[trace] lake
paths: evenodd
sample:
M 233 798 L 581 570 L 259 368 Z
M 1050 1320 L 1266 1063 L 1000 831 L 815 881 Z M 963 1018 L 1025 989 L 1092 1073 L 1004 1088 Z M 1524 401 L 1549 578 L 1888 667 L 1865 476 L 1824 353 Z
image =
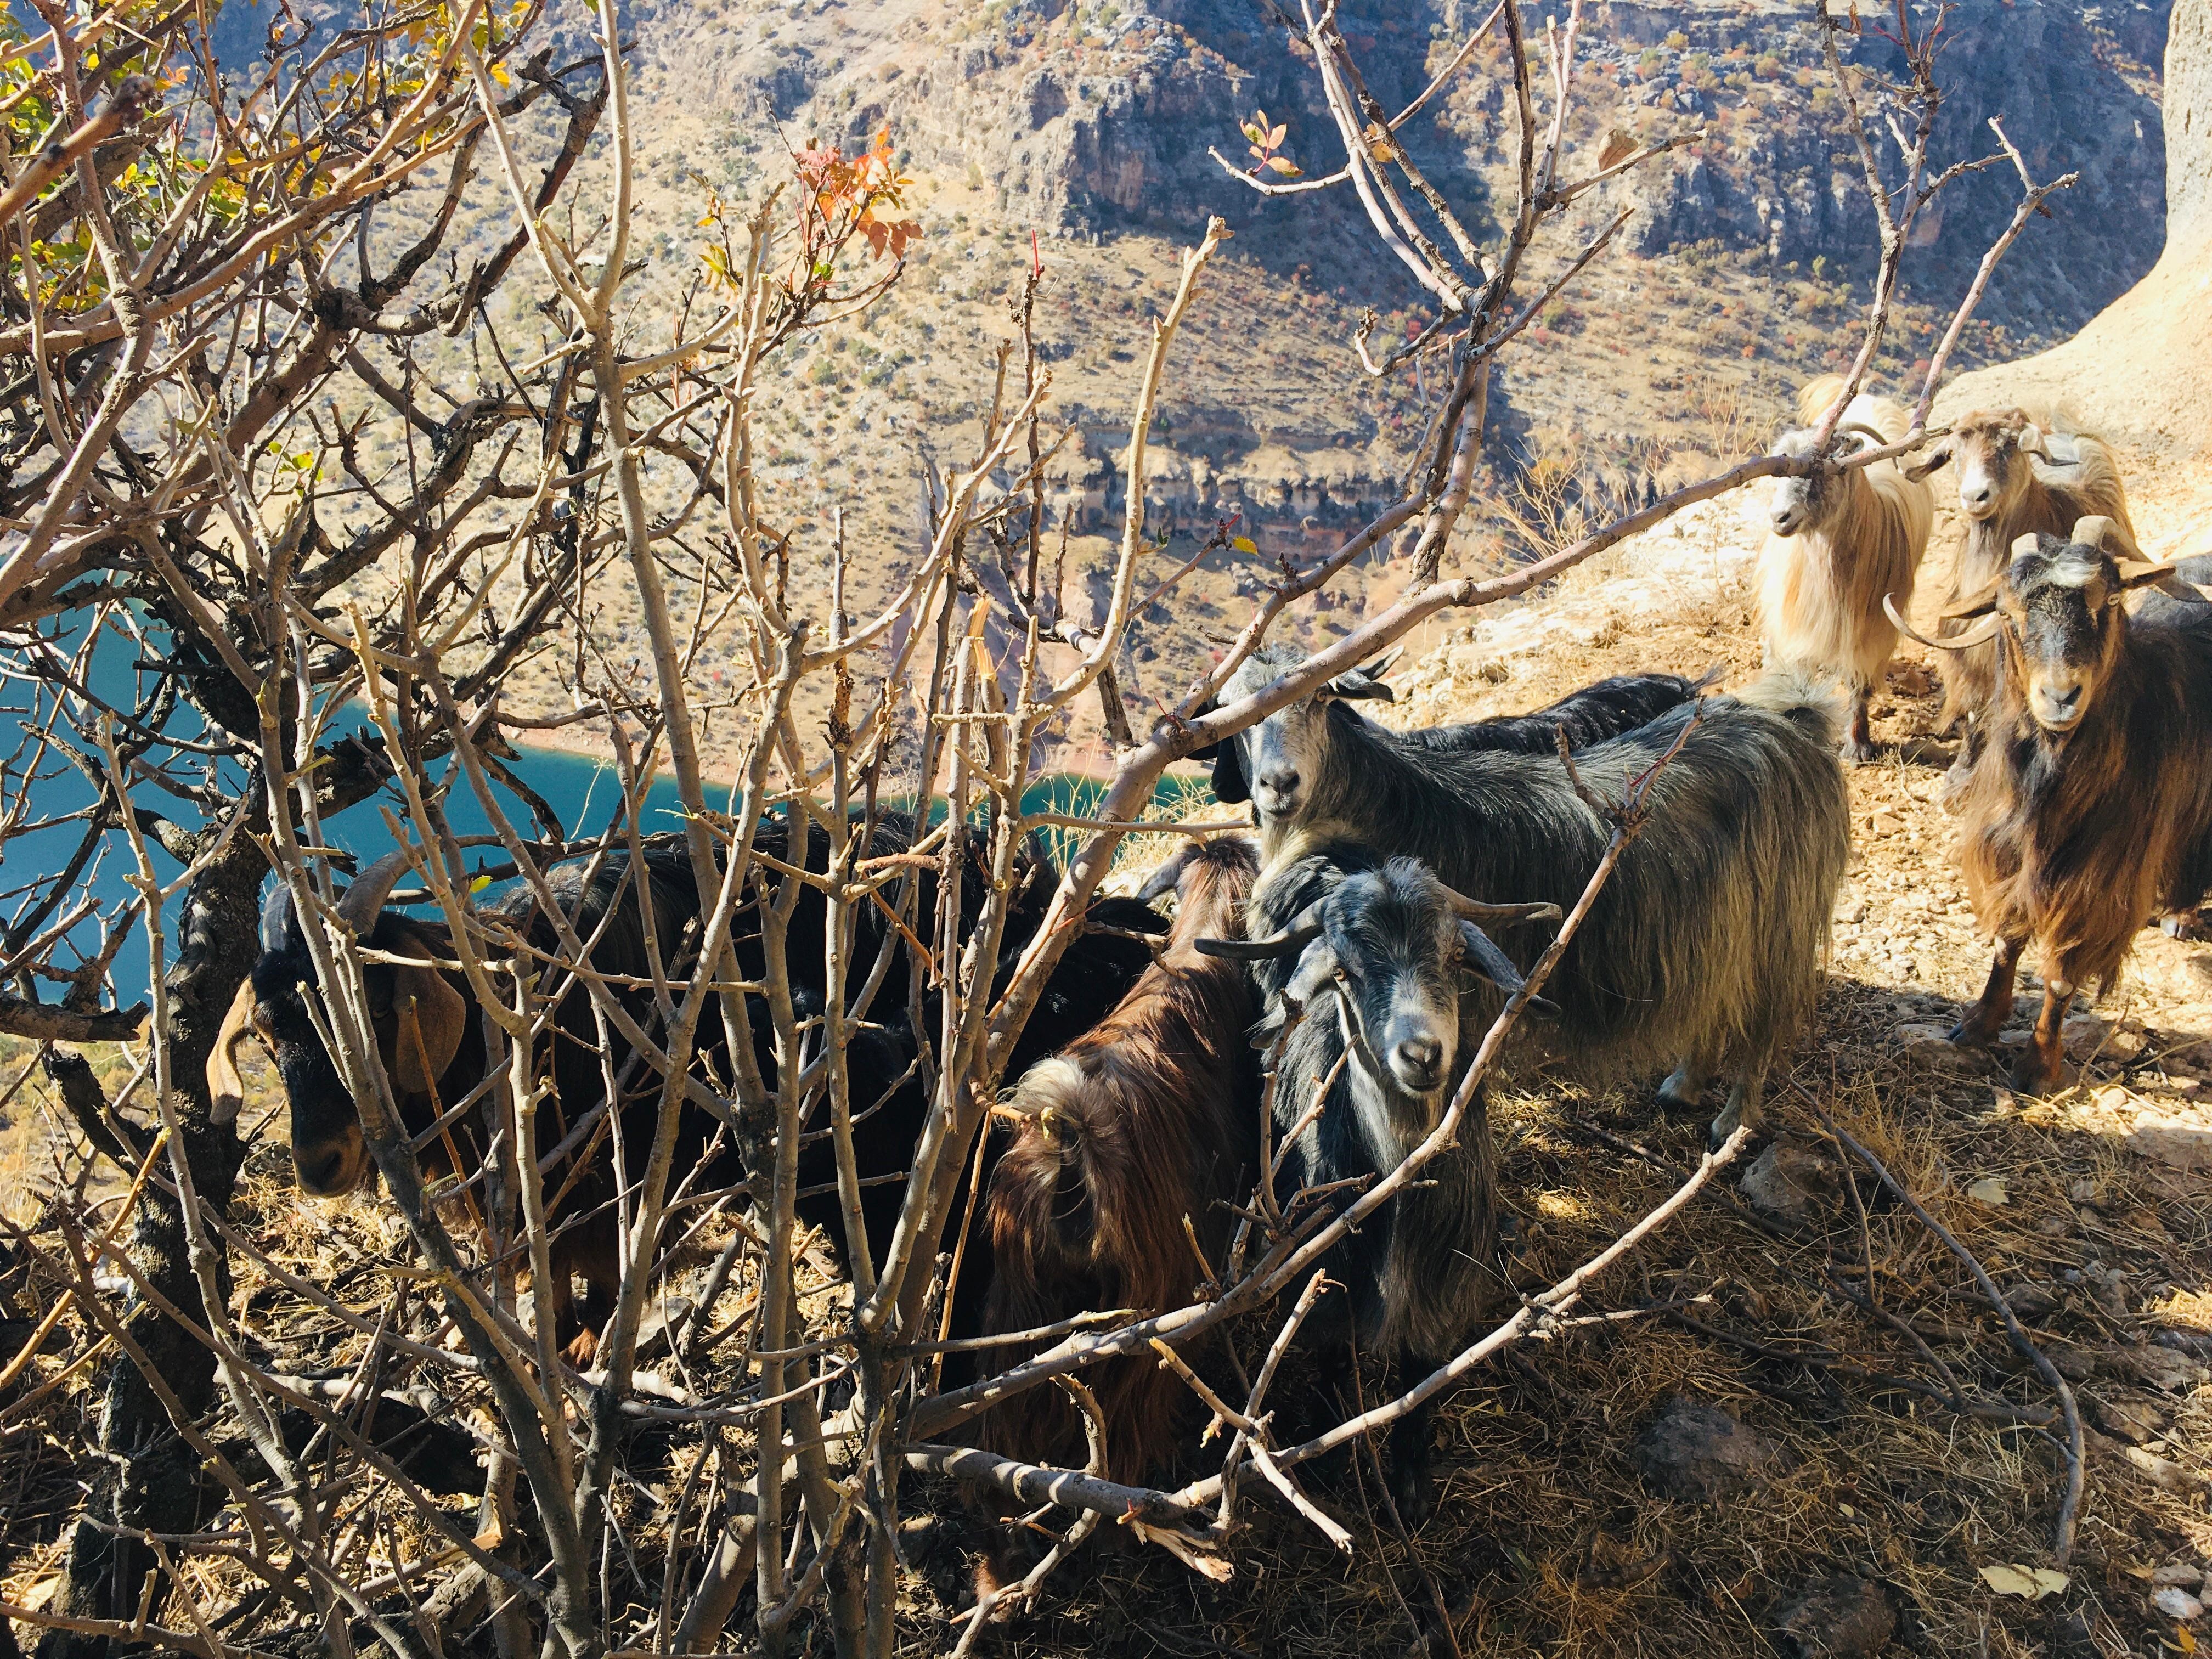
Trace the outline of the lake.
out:
M 553 808 L 574 837 L 605 829 L 619 803 L 619 789 L 612 768 L 588 756 L 544 749 L 523 749 L 512 769 Z M 82 822 L 64 821 L 22 833 L 0 850 L 0 904 L 11 922 L 43 893 L 53 873 L 66 867 L 84 832 Z M 94 652 L 88 680 L 94 695 L 118 708 L 139 707 L 147 679 L 134 665 L 153 647 L 110 633 Z M 378 805 L 398 805 L 394 788 L 327 822 L 325 838 L 367 863 L 392 848 Z M 55 914 L 64 915 L 88 892 L 107 915 L 133 894 L 125 879 L 131 856 L 123 836 L 111 833 L 94 867 Z M 1056 773 L 1041 777 L 1024 795 L 1024 810 L 1086 814 L 1095 811 L 1107 786 L 1097 779 Z M 75 767 L 58 760 L 43 767 L 33 799 L 44 820 L 60 818 L 88 806 L 95 798 L 92 786 Z M 126 1005 L 145 995 L 149 957 L 143 932 L 137 930 L 117 956 L 114 970 L 120 1000 Z M 681 829 L 680 802 L 673 780 L 664 774 L 648 793 L 640 823 L 647 833 Z M 491 834 L 491 823 L 465 780 L 458 780 L 447 804 L 449 819 L 460 837 Z M 1172 813 L 1195 792 L 1196 802 L 1211 801 L 1203 785 L 1167 778 L 1154 798 Z M 525 834 L 534 833 L 528 811 L 502 787 L 494 786 L 510 823 Z M 169 730 L 189 738 L 203 732 L 187 705 L 173 716 Z M 158 877 L 167 884 L 181 873 L 181 866 L 149 842 Z M 471 868 L 505 863 L 501 848 L 489 847 L 470 851 Z M 101 934 L 88 921 L 71 936 L 88 954 L 97 950 Z M 217 763 L 218 781 L 234 790 L 244 780 L 240 768 Z M 15 726 L 17 743 L 30 738 L 18 704 L 0 717 Z M 366 727 L 366 718 L 342 716 L 332 724 L 335 737 Z M 166 799 L 155 788 L 141 788 L 138 804 L 159 811 Z M 708 792 L 709 805 L 726 806 L 731 800 L 727 784 Z M 179 822 L 198 823 L 198 808 L 179 802 Z M 1077 832 L 1044 832 L 1061 848 Z M 58 1000 L 62 988 L 47 986 L 46 1000 Z M 433 783 L 443 781 L 443 764 L 434 769 Z M 173 924 L 176 900 L 165 908 Z

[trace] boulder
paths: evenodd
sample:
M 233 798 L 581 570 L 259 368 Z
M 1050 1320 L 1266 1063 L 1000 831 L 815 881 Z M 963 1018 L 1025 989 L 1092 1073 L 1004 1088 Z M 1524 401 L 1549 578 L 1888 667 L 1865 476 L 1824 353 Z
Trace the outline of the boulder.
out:
M 1762 1486 L 1792 1466 L 1794 1460 L 1785 1448 L 1708 1402 L 1676 1395 L 1638 1437 L 1631 1450 L 1631 1460 L 1647 1484 L 1665 1498 L 1684 1502 L 1711 1501 Z

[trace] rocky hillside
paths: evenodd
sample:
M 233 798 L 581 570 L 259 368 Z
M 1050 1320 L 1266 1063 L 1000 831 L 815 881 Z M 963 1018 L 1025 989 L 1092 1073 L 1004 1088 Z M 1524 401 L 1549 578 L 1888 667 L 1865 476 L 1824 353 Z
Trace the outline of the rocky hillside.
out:
M 2165 64 L 2167 161 L 2166 246 L 2152 273 L 2074 338 L 2049 352 L 1964 377 L 1949 389 L 1940 409 L 1950 412 L 2023 400 L 2069 403 L 2101 430 L 2162 460 L 2189 462 L 2212 450 L 2212 402 L 2203 383 L 2202 367 L 2212 359 L 2212 5 L 2184 0 L 2174 9 Z
M 1207 148 L 1240 155 L 1235 121 L 1258 106 L 1289 125 L 1288 153 L 1334 166 L 1338 147 L 1309 72 L 1255 0 L 1020 0 L 957 8 L 927 0 L 730 0 L 720 5 L 638 0 L 638 36 L 672 94 L 826 136 L 854 137 L 890 120 L 921 167 L 988 182 L 996 209 L 1017 225 L 1091 236 L 1144 227 L 1186 236 L 1218 212 L 1247 237 L 1246 253 L 1285 270 L 1304 266 L 1373 293 L 1377 264 L 1348 233 L 1352 201 L 1263 201 L 1228 178 Z M 1634 246 L 1647 257 L 1703 244 L 1791 268 L 1859 272 L 1871 266 L 1870 219 L 1804 9 L 1778 0 L 1603 1 L 1586 14 L 1581 59 L 1583 131 L 1708 125 L 1713 137 L 1674 173 L 1650 175 Z M 1936 139 L 1947 160 L 1990 149 L 1984 120 L 1999 114 L 2039 171 L 2081 170 L 2082 184 L 2000 272 L 1987 314 L 2030 338 L 2070 333 L 2148 270 L 2160 246 L 2162 194 L 2157 88 L 2168 0 L 2120 0 L 2095 7 L 1972 0 L 1952 9 L 1942 74 L 1948 97 Z M 1406 102 L 1486 9 L 1466 0 L 1416 0 L 1339 11 L 1377 98 Z M 1481 61 L 1455 84 L 1439 119 L 1412 135 L 1414 158 L 1478 216 L 1493 189 L 1510 120 L 1501 84 Z M 1954 297 L 2011 205 L 2008 170 L 1962 181 L 1944 201 L 1918 280 L 1929 301 Z M 1869 19 L 1855 61 L 1875 76 L 1894 71 L 1898 56 Z

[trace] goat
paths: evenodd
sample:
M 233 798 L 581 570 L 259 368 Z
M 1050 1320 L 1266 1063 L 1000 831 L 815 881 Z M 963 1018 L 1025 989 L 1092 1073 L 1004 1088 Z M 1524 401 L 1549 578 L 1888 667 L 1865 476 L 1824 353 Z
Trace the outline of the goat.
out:
M 1769 502 L 1771 530 L 1759 556 L 1759 605 L 1766 663 L 1838 678 L 1850 688 L 1850 708 L 1841 752 L 1854 763 L 1872 759 L 1868 703 L 1897 644 L 1898 634 L 1881 608 L 1885 595 L 1908 601 L 1933 520 L 1929 488 L 1887 459 L 1860 468 L 1775 478 Z M 1836 431 L 1871 451 L 1900 441 L 1909 427 L 1909 413 L 1893 400 L 1861 394 L 1851 400 Z M 1822 376 L 1802 389 L 1798 402 L 1799 428 L 1784 434 L 1769 453 L 1793 457 L 1810 456 L 1818 422 L 1843 387 L 1840 376 Z
M 1546 1047 L 1599 1071 L 1679 1062 L 1658 1093 L 1662 1106 L 1691 1109 L 1715 1069 L 1729 1067 L 1735 1082 L 1715 1136 L 1758 1118 L 1765 1073 L 1804 1023 L 1817 994 L 1833 902 L 1848 851 L 1848 811 L 1830 708 L 1793 674 L 1775 672 L 1739 697 L 1711 697 L 1583 750 L 1577 770 L 1595 792 L 1613 799 L 1681 743 L 1651 787 L 1652 821 L 1626 849 L 1551 982 L 1563 1014 Z M 1576 902 L 1603 854 L 1612 826 L 1583 799 L 1558 754 L 1430 750 L 1358 717 L 1334 681 L 1232 738 L 1261 829 L 1262 858 L 1277 862 L 1294 843 L 1343 840 L 1417 858 L 1460 891 L 1509 891 L 1565 906 Z M 1301 663 L 1296 647 L 1265 646 L 1239 668 L 1222 692 L 1224 702 L 1249 696 Z
M 356 1109 L 316 1030 L 307 995 L 315 971 L 288 888 L 277 887 L 264 908 L 261 957 L 228 1012 L 207 1067 L 218 1112 L 234 1115 L 243 1094 L 234 1050 L 250 1032 L 259 1035 L 274 1056 L 291 1103 L 295 1180 L 306 1192 L 336 1196 L 363 1184 L 371 1169 Z M 409 1133 L 418 1139 L 484 1078 L 482 1012 L 457 971 L 372 961 L 362 970 L 379 1049 Z M 876 1260 L 888 1249 L 928 1104 L 916 1073 L 906 971 L 892 971 L 867 1009 L 846 1051 L 864 1224 Z M 1096 1023 L 1152 961 L 1142 935 L 1166 930 L 1158 915 L 1133 900 L 1101 900 L 1085 920 L 1112 930 L 1073 940 L 1047 984 L 1011 1061 L 1024 1066 Z M 594 1309 L 609 1304 L 618 1281 L 611 1167 L 604 1128 L 569 1158 L 551 1191 L 567 1194 L 566 1221 L 555 1239 L 550 1302 L 573 1359 L 585 1364 L 596 1347 L 591 1328 L 571 1309 L 570 1273 L 585 1278 Z M 599 972 L 650 980 L 651 969 L 635 902 L 623 901 L 630 859 L 617 852 L 587 884 L 584 862 L 556 865 L 547 878 L 580 937 L 597 939 L 590 960 Z M 538 1063 L 552 1108 L 540 1144 L 552 1148 L 605 1100 L 605 1078 L 624 1071 L 626 1045 L 605 1071 L 588 992 L 577 985 L 556 1010 L 550 1053 Z M 338 917 L 374 951 L 436 963 L 454 954 L 446 926 L 384 907 L 405 865 L 397 854 L 374 864 L 339 901 Z M 826 1091 L 801 1126 L 799 1218 L 843 1241 Z M 785 955 L 801 1018 L 820 1012 L 826 907 L 817 889 L 804 887 L 786 932 Z M 660 946 L 669 951 L 697 916 L 696 890 L 687 855 L 665 843 L 647 847 L 645 861 Z M 1033 851 L 1015 898 L 998 984 L 1041 919 L 1058 872 Z M 465 1115 L 422 1149 L 426 1169 L 469 1177 L 482 1167 L 483 1141 L 475 1118 Z M 701 1114 L 686 1109 L 677 1167 L 714 1176 L 738 1174 Z M 548 953 L 556 942 L 528 890 L 519 888 L 486 908 Z M 882 913 L 863 906 L 855 921 L 855 988 L 890 932 Z M 960 936 L 971 931 L 989 881 L 976 845 L 966 848 Z M 893 854 L 911 846 L 910 821 L 893 816 L 877 823 L 866 850 Z M 747 999 L 759 1060 L 772 1084 L 777 1056 L 763 1003 Z M 758 981 L 766 963 L 759 930 L 736 926 L 741 977 Z M 787 826 L 769 822 L 757 830 L 757 845 L 774 856 L 787 854 Z M 814 824 L 807 838 L 807 867 L 828 870 L 828 832 Z M 638 1024 L 651 1029 L 650 992 L 623 992 Z M 937 877 L 923 872 L 918 913 L 935 913 Z M 650 1143 L 651 1110 L 623 1133 L 629 1145 Z M 649 1099 L 659 1079 L 638 1085 Z
M 2169 566 L 2114 554 L 2121 527 L 2094 514 L 2075 524 L 2067 540 L 2048 533 L 2020 537 L 2008 565 L 1946 614 L 1976 620 L 1961 635 L 1923 641 L 1956 653 L 1993 641 L 1997 657 L 1985 745 L 1962 800 L 1964 870 L 1979 925 L 1998 945 L 1983 993 L 1950 1035 L 1959 1043 L 1993 1043 L 2013 1010 L 2017 961 L 2031 940 L 2040 955 L 2045 993 L 2031 1041 L 2011 1070 L 2012 1086 L 2027 1095 L 2047 1093 L 2063 1076 L 2063 1021 L 2075 992 L 2094 978 L 2106 988 L 2130 952 L 2135 932 L 2160 913 L 2192 910 L 2212 883 L 2212 605 L 2176 604 L 2150 593 L 2133 618 L 2122 601 L 2127 591 L 2170 578 Z
M 1401 732 L 1394 735 L 1419 747 L 1460 751 L 1493 750 L 1522 753 L 1553 753 L 1561 734 L 1575 750 L 1639 726 L 1698 696 L 1707 683 L 1665 673 L 1613 677 L 1581 689 L 1534 713 Z M 1196 750 L 1189 758 L 1214 762 L 1212 786 L 1217 799 L 1231 804 L 1250 800 L 1249 785 L 1241 769 L 1240 752 L 1233 743 Z M 1336 696 L 1341 700 L 1395 701 L 1395 692 L 1381 678 L 1395 653 L 1338 677 Z
M 1245 1196 L 1256 1137 L 1256 1077 L 1244 1036 L 1254 1018 L 1250 986 L 1240 964 L 1199 954 L 1199 938 L 1241 935 L 1243 908 L 1259 866 L 1249 841 L 1230 836 L 1188 845 L 1155 874 L 1139 896 L 1179 895 L 1174 926 L 1162 956 L 1100 1024 L 1024 1073 L 1000 1109 L 1019 1122 L 992 1176 L 983 1214 L 995 1270 L 983 1322 L 993 1334 L 1036 1328 L 1089 1309 L 1133 1307 L 1165 1312 L 1192 1299 L 1200 1272 L 1190 1239 L 1212 1256 L 1225 1241 L 1226 1206 Z M 1133 1484 L 1169 1457 L 1182 1383 L 1146 1356 L 1102 1365 L 1091 1380 L 1105 1425 L 1109 1478 Z M 1066 1403 L 1041 1389 L 1018 1395 L 994 1411 L 988 1431 L 1000 1449 L 1032 1462 L 1081 1462 L 1082 1428 Z
M 1327 1190 L 1340 1207 L 1401 1163 L 1438 1125 L 1488 1023 L 1462 990 L 1461 974 L 1469 969 L 1510 994 L 1522 985 L 1517 971 L 1478 924 L 1557 919 L 1556 905 L 1481 905 L 1451 890 L 1419 862 L 1338 842 L 1270 863 L 1247 906 L 1247 940 L 1200 940 L 1200 951 L 1250 962 L 1267 1007 L 1253 1040 L 1268 1046 L 1290 1025 L 1278 1057 L 1273 1110 L 1293 1189 Z M 1422 1167 L 1418 1178 L 1328 1254 L 1323 1267 L 1348 1292 L 1339 1311 L 1320 1316 L 1308 1329 L 1322 1343 L 1356 1342 L 1409 1378 L 1428 1376 L 1457 1352 L 1496 1295 L 1494 1161 L 1485 1105 L 1478 1094 L 1450 1146 Z M 1389 1443 L 1393 1498 L 1410 1522 L 1434 1507 L 1427 1449 L 1433 1400 L 1395 1425 Z
M 474 1114 L 446 1123 L 441 1117 L 486 1078 L 483 1014 L 459 973 L 436 965 L 454 954 L 447 927 L 384 907 L 407 866 L 407 854 L 395 852 L 373 863 L 339 899 L 336 915 L 368 951 L 412 962 L 367 961 L 362 971 L 373 1034 L 407 1134 L 422 1141 L 421 1160 L 428 1172 L 468 1176 L 482 1169 L 487 1143 Z M 279 884 L 264 903 L 260 927 L 262 953 L 231 1006 L 207 1066 L 217 1117 L 234 1116 L 243 1093 L 234 1052 L 250 1030 L 272 1053 L 290 1104 L 295 1179 L 304 1192 L 342 1195 L 368 1181 L 373 1170 L 356 1107 L 318 1031 L 308 994 L 316 973 L 289 887 Z M 594 1154 L 605 1139 L 604 1121 L 586 1146 L 563 1158 L 549 1186 L 549 1221 L 556 1221 L 549 1297 L 559 1340 L 574 1364 L 588 1364 L 597 1346 L 588 1320 L 578 1329 L 570 1274 L 585 1278 L 595 1308 L 609 1306 L 619 1274 L 611 1160 Z M 557 1005 L 538 1073 L 548 1083 L 538 1129 L 541 1154 L 556 1148 L 605 1100 L 605 1077 L 622 1074 L 629 1052 L 623 1044 L 607 1072 L 587 991 L 578 984 Z M 580 937 L 594 939 L 590 963 L 601 973 L 649 979 L 651 969 L 639 906 L 628 895 L 633 860 L 622 852 L 605 857 L 595 875 L 582 863 L 556 866 L 547 879 Z M 689 862 L 670 849 L 647 852 L 643 871 L 657 938 L 671 948 L 697 915 Z M 527 890 L 518 890 L 487 909 L 539 951 L 553 951 L 556 941 Z M 696 1114 L 686 1113 L 677 1167 L 714 1173 L 718 1147 Z M 649 1079 L 622 1103 L 626 1115 L 645 1101 L 645 1117 L 624 1127 L 630 1145 L 649 1144 L 657 1079 Z M 649 991 L 617 992 L 641 1024 L 650 1022 Z
M 2117 462 L 2109 445 L 2054 413 L 2039 421 L 2021 408 L 1997 411 L 1975 410 L 1956 422 L 1950 434 L 1905 471 L 1916 481 L 1948 463 L 1958 469 L 1960 508 L 1966 521 L 1953 580 L 1944 602 L 1947 617 L 1964 597 L 1983 593 L 2002 574 L 2021 536 L 2046 533 L 2062 537 L 2083 517 L 2101 516 L 2111 521 L 2118 546 L 2130 558 L 2136 556 L 2136 538 Z M 1945 779 L 1946 804 L 1955 804 L 1982 745 L 1981 717 L 1990 699 L 1996 670 L 1996 647 L 1940 651 L 1936 663 L 1946 689 L 1938 727 L 1963 729 L 1958 757 Z

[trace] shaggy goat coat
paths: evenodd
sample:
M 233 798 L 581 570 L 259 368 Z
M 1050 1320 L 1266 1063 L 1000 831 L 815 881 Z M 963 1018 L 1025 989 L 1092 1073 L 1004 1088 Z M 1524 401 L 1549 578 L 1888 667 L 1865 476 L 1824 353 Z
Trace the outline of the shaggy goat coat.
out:
M 1558 1056 L 1597 1073 L 1682 1063 L 1695 1076 L 1722 1067 L 1755 1077 L 1794 1040 L 1814 1003 L 1829 939 L 1833 898 L 1848 855 L 1848 809 L 1830 702 L 1794 676 L 1773 673 L 1735 697 L 1711 697 L 1580 752 L 1576 770 L 1601 799 L 1616 799 L 1692 729 L 1651 785 L 1650 823 L 1631 843 L 1545 988 L 1562 1010 L 1557 1022 L 1520 1032 Z M 1558 755 L 1426 751 L 1373 726 L 1326 694 L 1282 710 L 1238 738 L 1249 771 L 1255 743 L 1275 725 L 1304 792 L 1290 813 L 1262 817 L 1261 848 L 1271 864 L 1334 840 L 1419 859 L 1449 885 L 1480 901 L 1576 902 L 1603 855 L 1612 829 L 1578 794 Z M 1224 702 L 1251 694 L 1300 663 L 1296 647 L 1267 647 L 1241 667 L 1223 693 Z M 1522 932 L 1499 941 L 1524 969 L 1540 948 Z
M 1931 495 L 1925 484 L 1908 478 L 1893 459 L 1827 477 L 1777 480 L 1777 511 L 1788 493 L 1805 502 L 1808 516 L 1792 534 L 1770 533 L 1759 558 L 1759 609 L 1767 663 L 1844 681 L 1860 707 L 1895 650 L 1899 635 L 1881 608 L 1885 595 L 1894 595 L 1900 611 L 1908 608 L 1917 568 L 1928 544 L 1933 514 Z M 1815 380 L 1799 394 L 1800 429 L 1784 434 L 1775 453 L 1809 454 L 1814 427 L 1842 386 L 1841 378 Z M 1886 443 L 1899 441 L 1909 428 L 1910 414 L 1896 401 L 1860 394 L 1846 409 L 1843 421 L 1878 431 Z
M 2192 910 L 2212 885 L 2212 606 L 2181 605 L 2150 592 L 2134 617 L 2114 606 L 2104 664 L 2079 725 L 2063 733 L 2049 732 L 2031 716 L 2015 667 L 2000 657 L 1985 750 L 1969 780 L 1962 807 L 1962 854 L 1968 890 L 1981 930 L 2001 941 L 2041 940 L 2047 953 L 2043 973 L 2078 987 L 2094 980 L 2108 989 L 2142 927 L 2163 911 Z
M 1000 1110 L 1019 1124 L 991 1178 L 983 1219 L 995 1267 L 983 1322 L 990 1334 L 1037 1328 L 1088 1310 L 1132 1307 L 1158 1314 L 1188 1304 L 1197 1293 L 1199 1272 L 1184 1224 L 1213 1259 L 1226 1239 L 1230 1206 L 1246 1197 L 1256 1149 L 1256 1063 L 1245 1038 L 1255 1006 L 1243 964 L 1199 954 L 1197 939 L 1238 937 L 1258 861 L 1249 841 L 1222 837 L 1181 854 L 1178 911 L 1164 954 L 1102 1023 L 1024 1074 Z M 1106 1423 L 1109 1478 L 1134 1483 L 1170 1455 L 1175 1416 L 1187 1391 L 1181 1380 L 1146 1356 L 1108 1361 L 1086 1374 Z M 1080 1420 L 1056 1390 L 1032 1389 L 994 1410 L 986 1432 L 994 1446 L 1031 1462 L 1083 1462 Z
M 1387 1361 L 1438 1362 L 1459 1350 L 1500 1289 L 1492 1266 L 1496 1243 L 1494 1156 L 1484 1101 L 1479 1094 L 1464 1115 L 1455 1142 L 1421 1169 L 1419 1178 L 1331 1252 L 1322 1266 L 1348 1293 L 1323 1299 L 1309 1326 L 1322 1342 L 1355 1337 L 1362 1349 Z M 1458 1040 L 1452 1063 L 1432 1095 L 1413 1096 L 1357 1055 L 1347 1055 L 1347 1020 L 1327 994 L 1316 999 L 1288 1036 L 1279 1066 L 1273 1114 L 1279 1134 L 1289 1135 L 1277 1195 L 1389 1173 L 1423 1142 L 1441 1119 L 1487 1028 L 1489 998 L 1460 995 Z M 1248 908 L 1247 927 L 1254 939 L 1276 933 L 1310 906 L 1339 895 L 1322 939 L 1344 960 L 1371 964 L 1399 957 L 1398 973 L 1437 979 L 1457 991 L 1461 977 L 1454 927 L 1433 876 L 1411 859 L 1384 860 L 1365 848 L 1338 842 L 1269 863 Z M 1267 1011 L 1256 1037 L 1268 1041 L 1286 1018 L 1281 995 L 1300 965 L 1295 957 L 1252 964 Z M 1324 1109 L 1309 1121 L 1316 1091 L 1323 1079 L 1334 1079 Z M 1357 1194 L 1345 1188 L 1334 1201 L 1348 1204 Z

